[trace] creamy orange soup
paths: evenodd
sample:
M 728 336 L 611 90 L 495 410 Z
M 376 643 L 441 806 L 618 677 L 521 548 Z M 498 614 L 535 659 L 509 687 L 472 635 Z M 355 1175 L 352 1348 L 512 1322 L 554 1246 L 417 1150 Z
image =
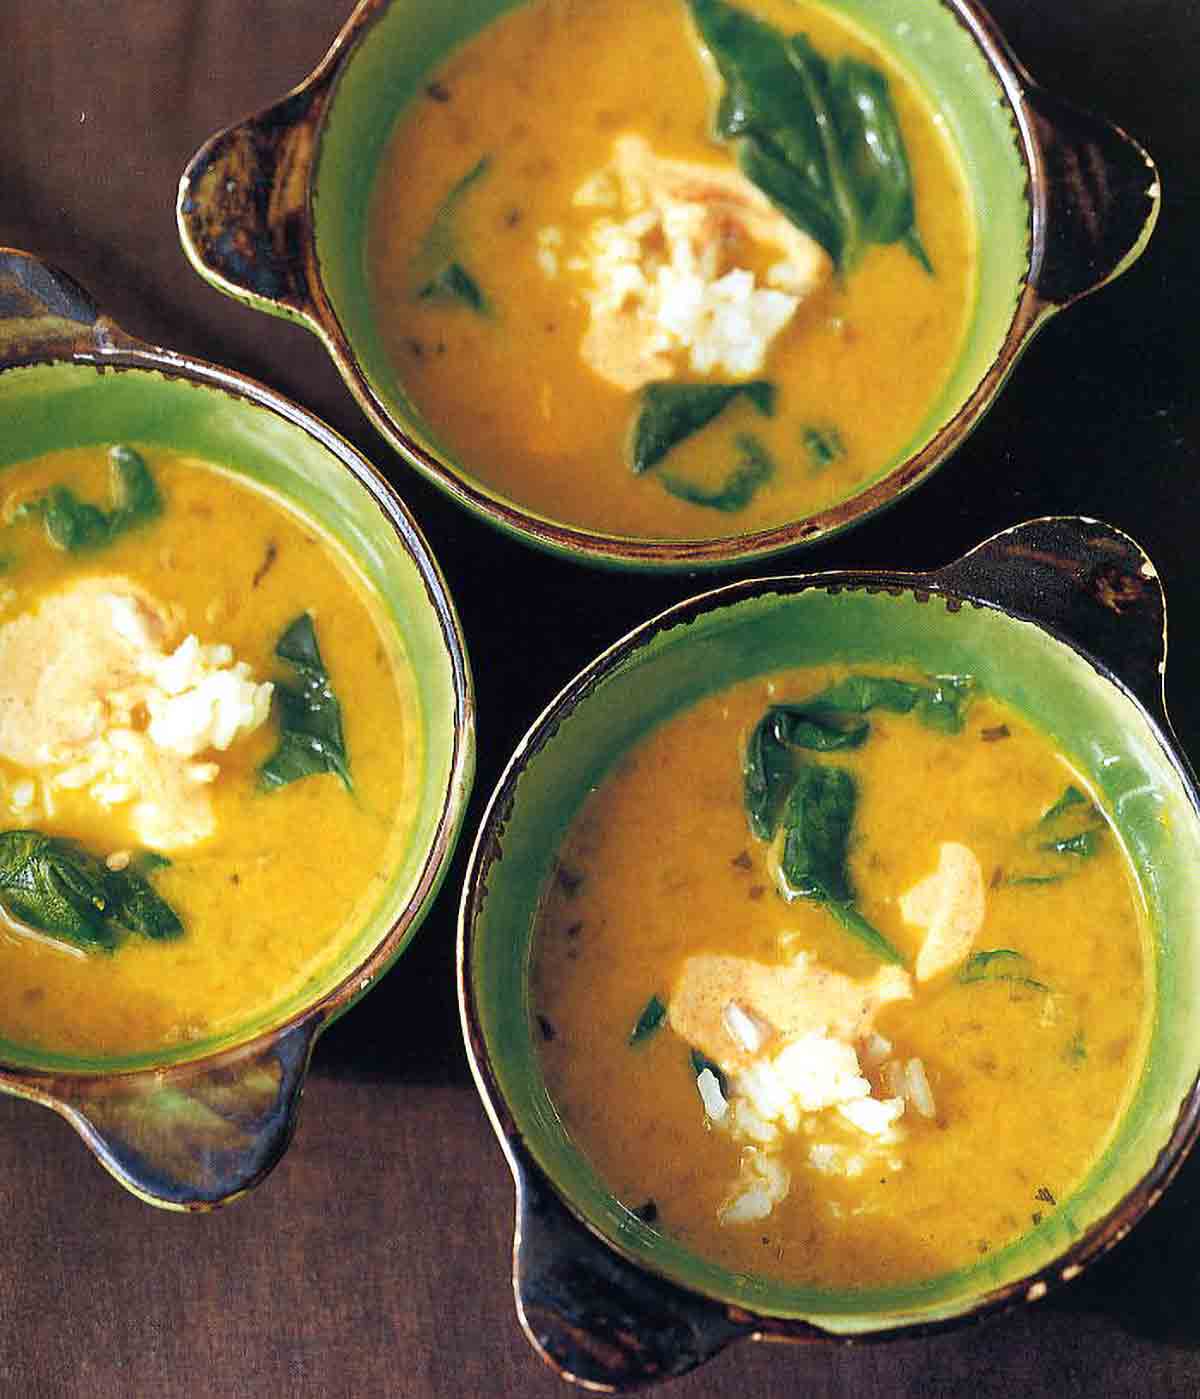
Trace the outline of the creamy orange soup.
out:
M 901 958 L 890 964 L 815 898 L 781 896 L 780 843 L 758 839 L 749 829 L 743 791 L 745 746 L 768 705 L 811 698 L 846 672 L 812 669 L 744 683 L 669 720 L 626 756 L 585 802 L 566 837 L 538 919 L 531 997 L 546 1086 L 567 1131 L 621 1202 L 657 1228 L 728 1269 L 803 1284 L 848 1288 L 912 1282 L 969 1265 L 1047 1221 L 1069 1217 L 1071 1195 L 1107 1145 L 1140 1070 L 1151 1014 L 1143 908 L 1126 855 L 1084 780 L 1037 730 L 985 694 L 971 697 L 960 732 L 944 732 L 916 715 L 870 711 L 867 741 L 846 751 L 792 754 L 802 764 L 845 769 L 858 793 L 848 847 L 850 906 Z M 978 881 L 945 880 L 949 848 Z
M 20 506 L 64 485 L 81 501 L 109 511 L 109 468 L 103 448 L 58 453 L 6 469 L 0 477 L 0 648 L 16 656 L 21 627 L 68 601 L 81 608 L 75 647 L 63 649 L 49 630 L 39 644 L 59 678 L 42 677 L 64 700 L 48 763 L 27 762 L 24 704 L 37 687 L 0 676 L 0 791 L 0 831 L 31 830 L 76 842 L 90 855 L 120 870 L 158 850 L 170 861 L 147 876 L 182 924 L 179 935 L 156 940 L 115 926 L 112 950 L 89 949 L 17 919 L 0 875 L 0 1039 L 28 1048 L 102 1057 L 168 1048 L 221 1035 L 266 1015 L 327 972 L 376 907 L 410 830 L 421 739 L 411 674 L 395 633 L 386 626 L 360 572 L 335 540 L 281 499 L 200 461 L 152 449 L 142 453 L 162 499 L 158 515 L 116 533 L 109 544 L 73 552 L 58 547 L 39 518 L 23 516 Z M 67 667 L 83 655 L 99 676 L 105 648 L 119 644 L 105 624 L 106 607 L 125 629 L 162 625 L 161 652 L 169 656 L 190 636 L 202 647 L 227 646 L 255 685 L 273 681 L 275 692 L 258 692 L 264 721 L 220 750 L 216 731 L 185 759 L 155 749 L 144 675 L 134 681 L 132 707 L 92 676 L 93 714 Z M 351 791 L 335 772 L 323 770 L 266 791 L 260 772 L 282 741 L 281 686 L 296 687 L 297 671 L 274 652 L 284 630 L 301 614 L 309 614 L 330 684 L 339 704 Z M 163 721 L 176 737 L 190 714 L 173 708 Z M 213 662 L 231 687 L 228 653 L 213 653 Z M 113 747 L 150 763 L 132 771 Z M 191 786 L 172 786 L 181 765 Z M 78 601 L 99 597 L 99 612 Z
M 974 298 L 974 220 L 961 169 L 941 123 L 915 84 L 872 40 L 817 3 L 756 0 L 752 12 L 785 34 L 804 34 L 824 60 L 861 59 L 886 76 L 911 168 L 917 231 L 930 270 L 900 242 L 870 245 L 851 269 L 826 273 L 804 297 L 756 370 L 697 369 L 676 345 L 650 378 L 672 382 L 770 382 L 776 397 L 770 417 L 741 396 L 640 475 L 630 470 L 630 437 L 641 393 L 614 383 L 584 358 L 597 279 L 594 238 L 599 221 L 621 221 L 610 189 L 615 142 L 633 135 L 655 159 L 734 177 L 732 148 L 712 134 L 719 81 L 681 0 L 534 0 L 504 15 L 445 61 L 403 115 L 376 178 L 367 257 L 378 322 L 401 386 L 449 453 L 486 486 L 544 516 L 596 530 L 642 537 L 713 537 L 810 515 L 856 492 L 906 452 L 951 373 Z M 746 266 L 761 279 L 776 254 L 722 215 L 708 231 L 721 241 L 720 267 Z M 430 286 L 438 256 L 469 275 L 481 304 Z M 746 502 L 695 503 L 696 492 L 715 496 L 748 469 L 751 483 Z

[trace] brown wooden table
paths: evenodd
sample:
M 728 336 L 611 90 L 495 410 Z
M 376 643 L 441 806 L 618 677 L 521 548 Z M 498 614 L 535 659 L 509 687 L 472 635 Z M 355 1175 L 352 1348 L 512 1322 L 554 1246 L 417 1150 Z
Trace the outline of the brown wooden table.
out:
M 156 1213 L 116 1187 L 60 1119 L 27 1103 L 0 1098 L 0 1396 L 53 1396 L 550 1396 L 568 1391 L 527 1348 L 509 1294 L 512 1188 L 462 1057 L 453 983 L 453 938 L 466 840 L 436 908 L 397 970 L 319 1044 L 294 1143 L 278 1170 L 246 1201 L 210 1217 Z M 211 131 L 275 99 L 309 70 L 343 22 L 348 0 L 0 0 L 0 242 L 27 248 L 70 271 L 133 334 L 258 376 L 317 411 L 393 476 L 430 539 L 460 605 L 479 686 L 479 773 L 468 833 L 511 747 L 544 700 L 590 656 L 642 617 L 701 586 L 697 580 L 608 577 L 535 556 L 460 514 L 395 458 L 367 426 L 314 338 L 218 297 L 189 270 L 177 242 L 173 210 L 177 177 Z M 1120 122 L 1144 141 L 1164 171 L 1165 212 L 1148 254 L 1128 276 L 1053 323 L 1037 340 L 993 412 L 952 463 L 898 510 L 803 558 L 803 566 L 941 564 L 1000 526 L 1061 510 L 1111 518 L 1146 546 L 1167 583 L 1173 643 L 1169 693 L 1182 742 L 1200 757 L 1200 549 L 1200 416 L 1193 379 L 1199 323 L 1200 182 L 1195 95 L 1200 9 L 1195 0 L 1095 0 L 1075 6 L 996 0 L 992 8 L 1027 65 L 1049 87 Z M 936 1338 L 857 1348 L 737 1347 L 672 1387 L 680 1399 L 722 1395 L 985 1396 L 1200 1395 L 1200 1158 L 1127 1242 L 1052 1302 Z

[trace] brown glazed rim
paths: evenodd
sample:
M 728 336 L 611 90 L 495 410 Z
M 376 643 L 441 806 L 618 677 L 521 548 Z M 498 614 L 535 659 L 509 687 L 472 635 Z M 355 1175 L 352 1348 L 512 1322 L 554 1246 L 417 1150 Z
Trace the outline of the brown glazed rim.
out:
M 195 156 L 181 180 L 178 220 L 186 252 L 203 276 L 238 299 L 272 303 L 277 313 L 306 322 L 322 340 L 370 421 L 401 455 L 460 504 L 507 533 L 555 553 L 599 565 L 670 570 L 744 564 L 798 545 L 814 544 L 889 506 L 925 479 L 964 441 L 1001 388 L 1031 336 L 1050 316 L 1117 275 L 1145 242 L 1158 216 L 1158 173 L 1146 152 L 1120 128 L 1057 101 L 1031 80 L 978 0 L 936 0 L 968 34 L 1004 91 L 1026 169 L 1029 218 L 1027 274 L 1000 350 L 968 398 L 921 449 L 860 493 L 815 514 L 758 532 L 707 539 L 669 539 L 620 536 L 554 522 L 480 486 L 417 443 L 367 378 L 324 286 L 315 234 L 314 183 L 325 119 L 339 78 L 364 38 L 388 8 L 389 0 L 362 0 L 317 68 L 276 107 L 214 136 Z M 269 278 L 220 252 L 191 191 L 201 176 L 239 137 L 259 146 L 271 198 L 265 215 L 257 214 L 258 234 L 275 245 Z M 1108 228 L 1113 209 L 1140 193 L 1138 212 Z M 245 211 L 232 209 L 235 229 Z M 1062 187 L 1057 207 L 1051 194 Z
M 191 1056 L 172 1054 L 130 1067 L 37 1067 L 0 1062 L 0 1086 L 56 1110 L 73 1123 L 121 1183 L 154 1202 L 176 1208 L 207 1209 L 244 1193 L 272 1168 L 286 1146 L 312 1048 L 319 1033 L 364 994 L 405 945 L 440 884 L 458 834 L 474 772 L 475 699 L 469 664 L 458 618 L 441 571 L 422 534 L 397 492 L 373 465 L 321 419 L 252 377 L 136 339 L 97 309 L 89 294 L 66 274 L 19 250 L 0 247 L 0 321 L 11 314 L 14 301 L 49 309 L 49 318 L 29 340 L 0 344 L 0 386 L 7 371 L 26 367 L 89 366 L 101 373 L 134 373 L 186 382 L 265 410 L 307 434 L 348 472 L 367 493 L 417 570 L 446 655 L 455 696 L 452 755 L 434 837 L 410 900 L 372 950 L 336 984 L 271 1027 L 229 1044 Z M 140 1083 L 183 1084 L 209 1072 L 237 1074 L 273 1048 L 283 1050 L 278 1056 L 291 1087 L 286 1134 L 260 1172 L 217 1199 L 167 1201 L 143 1190 L 110 1160 L 104 1131 L 94 1128 L 85 1114 L 90 1103 L 110 1085 L 114 1094 Z
M 475 923 L 487 896 L 490 868 L 499 858 L 521 775 L 577 705 L 659 634 L 688 625 L 702 615 L 761 595 L 861 591 L 944 599 L 951 612 L 965 606 L 990 609 L 1034 624 L 1077 655 L 1140 712 L 1167 756 L 1200 821 L 1200 788 L 1171 726 L 1164 699 L 1166 640 L 1165 599 L 1153 565 L 1135 542 L 1114 527 L 1079 517 L 1045 517 L 1000 532 L 948 566 L 918 574 L 889 570 L 834 571 L 751 579 L 711 589 L 662 611 L 615 642 L 566 685 L 528 729 L 502 774 L 483 814 L 469 861 L 460 910 L 457 966 L 460 1011 L 472 1074 L 515 1180 L 518 1198 L 514 1282 L 521 1325 L 542 1359 L 564 1377 L 592 1389 L 625 1391 L 683 1373 L 740 1339 L 851 1344 L 923 1337 L 973 1324 L 1005 1309 L 1042 1300 L 1120 1242 L 1162 1196 L 1200 1134 L 1200 1074 L 1193 1078 L 1170 1133 L 1149 1171 L 1109 1211 L 1042 1269 L 985 1292 L 955 1315 L 845 1334 L 829 1331 L 816 1322 L 742 1308 L 692 1285 L 676 1282 L 596 1228 L 537 1162 L 504 1097 L 480 1021 L 473 978 Z M 631 1296 L 652 1310 L 662 1331 L 639 1333 L 627 1321 Z M 596 1319 L 614 1294 L 625 1298 L 625 1327 L 607 1331 Z M 1080 612 L 1062 603 L 1071 595 L 1109 610 L 1090 627 L 1080 628 Z M 527 1268 L 521 1268 L 525 1232 L 552 1240 Z

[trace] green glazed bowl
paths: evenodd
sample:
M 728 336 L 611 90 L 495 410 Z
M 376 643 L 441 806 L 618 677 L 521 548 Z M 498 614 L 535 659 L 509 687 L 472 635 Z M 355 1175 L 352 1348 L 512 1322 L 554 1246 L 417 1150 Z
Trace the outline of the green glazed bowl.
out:
M 69 1120 L 119 1181 L 151 1204 L 201 1210 L 227 1201 L 253 1186 L 276 1164 L 290 1138 L 315 1037 L 384 973 L 410 940 L 437 892 L 458 834 L 474 771 L 474 704 L 468 664 L 457 617 L 435 560 L 400 499 L 379 474 L 328 426 L 247 377 L 138 342 L 115 326 L 69 278 L 21 252 L 0 248 L 0 469 L 47 451 L 117 441 L 158 444 L 217 463 L 286 497 L 329 529 L 358 561 L 413 667 L 424 737 L 415 828 L 372 915 L 345 950 L 298 994 L 231 1033 L 167 1053 L 96 1062 L 50 1055 L 0 1041 L 0 1090 L 42 1102 Z
M 319 67 L 279 104 L 212 137 L 193 158 L 181 180 L 177 213 L 182 244 L 195 269 L 216 288 L 259 310 L 296 321 L 318 335 L 369 418 L 403 458 L 471 512 L 521 540 L 580 561 L 628 568 L 677 569 L 739 564 L 828 537 L 894 502 L 924 480 L 958 447 L 995 397 L 1024 346 L 1051 315 L 1118 275 L 1140 254 L 1153 228 L 1159 204 L 1158 174 L 1146 153 L 1123 132 L 1052 97 L 1028 78 L 976 0 L 823 0 L 879 41 L 924 88 L 960 153 L 976 214 L 979 255 L 976 298 L 958 362 L 915 436 L 871 481 L 829 508 L 766 530 L 705 539 L 671 540 L 605 534 L 546 518 L 483 484 L 433 433 L 409 398 L 383 347 L 369 289 L 363 248 L 373 184 L 390 131 L 432 67 L 515 0 L 362 0 Z
M 566 1376 L 600 1388 L 630 1388 L 688 1370 L 739 1337 L 842 1341 L 907 1335 L 972 1319 L 1001 1306 L 1045 1296 L 1122 1238 L 1162 1191 L 1198 1132 L 1200 1046 L 1200 797 L 1164 709 L 1165 605 L 1155 571 L 1136 543 L 1109 526 L 1073 517 L 1024 523 L 983 543 L 960 561 L 930 574 L 842 572 L 749 581 L 704 594 L 655 617 L 604 652 L 557 696 L 527 734 L 498 783 L 472 854 L 460 913 L 459 964 L 461 1018 L 476 1080 L 517 1182 L 515 1285 L 520 1318 L 533 1345 Z M 565 830 L 588 791 L 648 729 L 720 687 L 782 668 L 827 663 L 911 663 L 930 673 L 968 673 L 1044 731 L 1101 791 L 1131 857 L 1147 907 L 1157 1012 L 1144 1071 L 1110 1145 L 1073 1195 L 1026 1236 L 968 1268 L 910 1286 L 842 1291 L 797 1287 L 725 1271 L 642 1223 L 609 1194 L 567 1135 L 548 1097 L 539 1066 L 528 985 L 533 919 Z

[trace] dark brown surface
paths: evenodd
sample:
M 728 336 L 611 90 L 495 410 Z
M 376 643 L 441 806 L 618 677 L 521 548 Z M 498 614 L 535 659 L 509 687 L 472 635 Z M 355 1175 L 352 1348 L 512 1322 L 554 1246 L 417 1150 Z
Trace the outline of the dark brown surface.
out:
M 516 1324 L 509 1285 L 512 1187 L 462 1059 L 453 987 L 453 934 L 464 849 L 426 926 L 395 972 L 320 1043 L 293 1147 L 272 1177 L 250 1198 L 212 1217 L 155 1213 L 118 1189 L 60 1120 L 29 1104 L 0 1099 L 0 1395 L 535 1396 L 569 1392 L 531 1354 Z M 277 98 L 316 63 L 349 9 L 329 0 L 0 0 L 0 239 L 61 264 L 132 334 L 254 374 L 318 411 L 395 478 L 442 562 L 461 609 L 478 681 L 480 763 L 468 834 L 509 750 L 541 704 L 584 660 L 648 613 L 700 587 L 695 579 L 651 580 L 593 574 L 534 556 L 459 514 L 390 455 L 367 426 L 313 337 L 245 310 L 202 285 L 178 250 L 173 211 L 176 181 L 191 153 L 213 130 Z M 1060 318 L 1039 337 L 985 424 L 933 481 L 889 515 L 821 549 L 779 564 L 930 567 L 947 561 L 992 531 L 1031 515 L 1070 510 L 1108 518 L 1138 537 L 1164 576 L 1173 627 L 1169 697 L 1183 744 L 1199 758 L 1200 553 L 1195 549 L 1200 421 L 1192 375 L 1200 307 L 1193 268 L 1200 236 L 1200 165 L 1194 149 L 1194 85 L 1200 10 L 1193 0 L 1099 0 L 1076 6 L 994 0 L 993 11 L 1028 67 L 1049 87 L 1124 124 L 1148 146 L 1164 172 L 1165 212 L 1147 255 L 1127 277 Z M 1200 1391 L 1200 1158 L 1135 1235 L 1059 1300 L 937 1338 L 856 1349 L 738 1346 L 667 1391 L 683 1396 L 1197 1395 Z

